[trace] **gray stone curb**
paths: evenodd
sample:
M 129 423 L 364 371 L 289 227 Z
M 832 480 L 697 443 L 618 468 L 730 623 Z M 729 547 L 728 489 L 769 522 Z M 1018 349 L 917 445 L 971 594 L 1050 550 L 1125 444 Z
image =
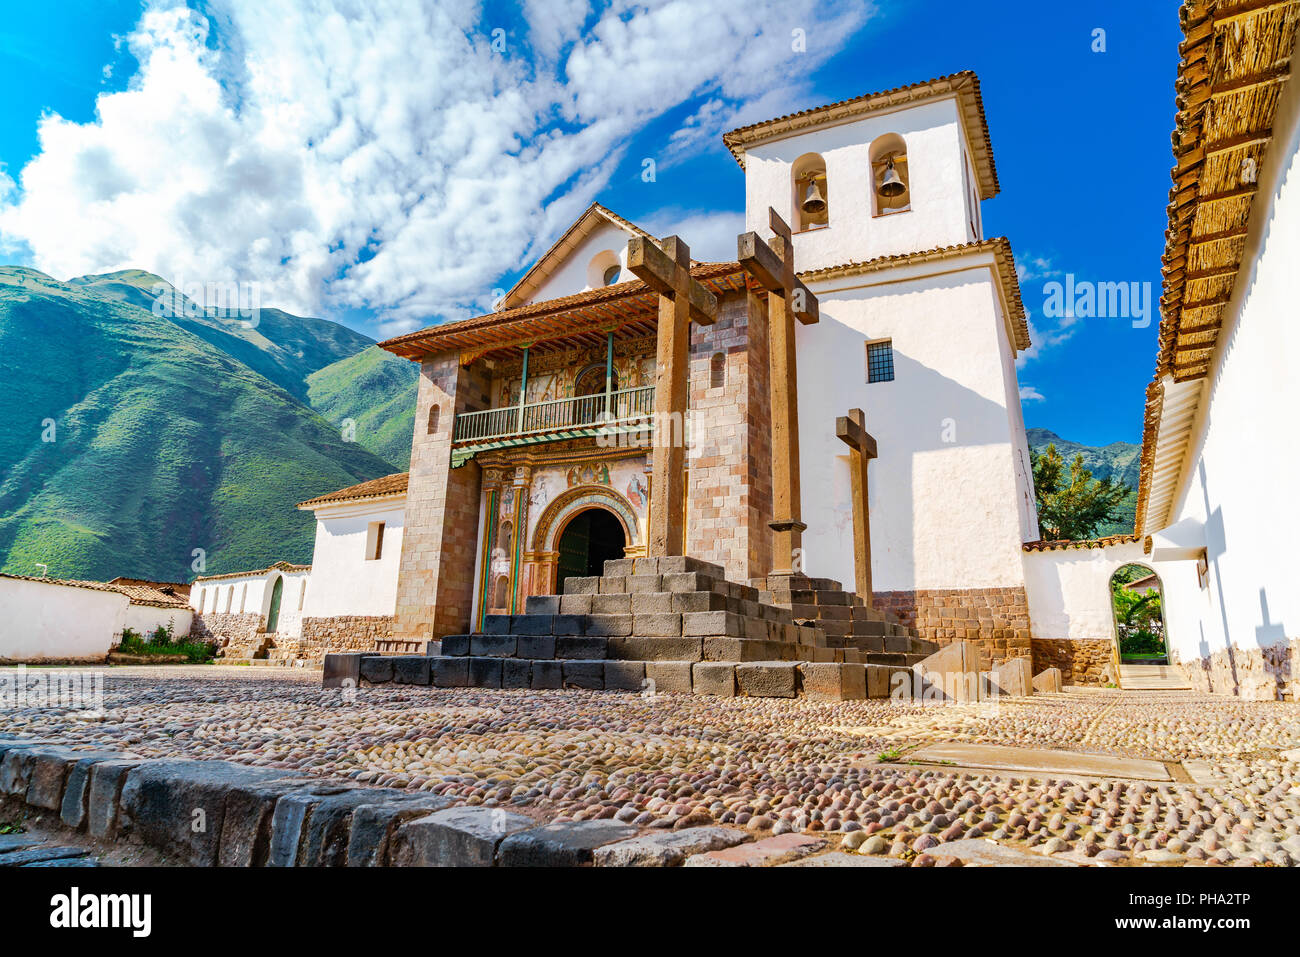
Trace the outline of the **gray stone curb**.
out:
M 141 843 L 193 866 L 675 866 L 694 855 L 747 843 L 753 836 L 738 829 L 709 826 L 654 832 L 609 819 L 546 823 L 505 808 L 452 806 L 454 798 L 310 778 L 284 771 L 215 760 L 147 759 L 126 753 L 79 750 L 42 741 L 0 738 L 0 800 L 47 814 L 70 830 L 101 840 Z M 6 860 L 12 864 L 31 851 L 33 863 L 51 851 L 15 840 Z M 69 856 L 86 852 L 67 848 Z

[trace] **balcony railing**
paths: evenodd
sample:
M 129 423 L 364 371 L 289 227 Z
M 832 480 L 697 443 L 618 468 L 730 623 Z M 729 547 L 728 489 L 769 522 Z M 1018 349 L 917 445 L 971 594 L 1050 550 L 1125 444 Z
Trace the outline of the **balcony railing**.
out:
M 615 425 L 639 418 L 649 419 L 654 407 L 654 386 L 646 386 L 612 392 L 608 395 L 601 393 L 459 414 L 456 419 L 453 436 L 454 442 L 480 442 L 512 437 L 536 436 L 548 433 Z

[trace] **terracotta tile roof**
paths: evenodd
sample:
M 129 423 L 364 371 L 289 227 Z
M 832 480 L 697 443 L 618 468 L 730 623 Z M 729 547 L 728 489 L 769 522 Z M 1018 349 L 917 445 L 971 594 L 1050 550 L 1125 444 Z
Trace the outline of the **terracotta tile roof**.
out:
M 0 573 L 0 578 L 7 578 L 17 580 L 36 582 L 46 584 L 81 588 L 125 594 L 121 589 L 102 582 L 83 580 L 60 579 L 44 577 L 22 575 L 9 573 Z
M 298 509 L 313 509 L 326 505 L 348 501 L 361 500 L 403 494 L 407 491 L 409 472 L 393 474 L 351 486 L 297 504 Z
M 95 581 L 47 578 L 4 573 L 0 573 L 0 577 L 57 585 L 118 593 L 126 596 L 130 604 L 181 608 L 188 607 L 189 584 L 181 583 L 153 582 L 143 580 L 120 577 L 106 583 Z M 170 595 L 164 588 L 174 589 Z
M 1136 543 L 1142 540 L 1142 536 L 1135 534 L 1120 534 L 1100 538 L 1087 540 L 1053 540 L 1045 541 L 1041 540 L 1023 543 L 1021 548 L 1025 551 L 1030 552 L 1077 549 L 1103 548 L 1107 546 Z
M 798 273 L 805 282 L 867 273 L 896 267 L 942 261 L 957 258 L 971 253 L 990 252 L 994 254 L 998 274 L 1008 311 L 1008 324 L 1017 350 L 1030 348 L 1030 336 L 1010 243 L 1006 237 L 996 237 L 969 243 L 936 248 L 924 251 L 884 256 L 861 262 L 852 262 Z
M 1246 246 L 1257 185 L 1243 170 L 1261 170 L 1270 139 L 1278 104 L 1288 78 L 1300 15 L 1300 0 L 1187 0 L 1178 12 L 1184 36 L 1176 81 L 1173 184 L 1169 194 L 1158 353 L 1153 383 L 1147 388 L 1137 514 L 1138 530 L 1163 527 L 1180 481 L 1189 433 L 1181 427 L 1195 420 L 1203 390 L 1185 387 L 1209 375 Z
M 383 341 L 379 346 L 400 356 L 417 361 L 427 355 L 500 346 L 519 342 L 578 336 L 584 332 L 618 324 L 648 323 L 647 329 L 633 330 L 640 334 L 653 330 L 657 321 L 656 296 L 643 281 L 638 279 L 567 296 L 497 311 L 473 318 L 432 326 Z M 697 263 L 690 268 L 692 275 L 716 293 L 745 288 L 745 273 L 737 262 Z M 604 343 L 604 332 L 599 332 L 596 342 Z
M 196 585 L 200 583 L 229 579 L 262 575 L 272 570 L 289 571 L 310 571 L 312 567 L 310 564 L 296 564 L 280 561 L 265 568 L 232 572 L 215 575 L 197 577 L 191 585 Z
M 181 583 L 157 582 L 119 577 L 106 584 L 127 595 L 132 604 L 142 604 L 160 607 L 188 607 L 190 585 Z
M 960 104 L 980 184 L 981 199 L 990 199 L 1000 191 L 978 78 L 972 70 L 955 73 L 879 92 L 859 96 L 742 127 L 724 134 L 723 140 L 742 169 L 746 150 L 753 145 L 795 134 L 817 125 L 847 121 L 876 110 L 885 109 L 929 98 L 955 94 Z

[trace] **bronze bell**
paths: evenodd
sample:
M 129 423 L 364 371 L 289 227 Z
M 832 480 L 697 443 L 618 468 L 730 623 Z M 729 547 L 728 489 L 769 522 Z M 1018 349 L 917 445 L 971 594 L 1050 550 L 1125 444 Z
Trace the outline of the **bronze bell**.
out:
M 877 190 L 881 196 L 890 199 L 894 199 L 906 192 L 906 187 L 901 178 L 895 169 L 893 159 L 887 160 L 887 166 L 880 185 Z
M 801 204 L 802 211 L 807 214 L 814 215 L 826 212 L 827 204 L 821 193 L 817 180 L 810 177 L 805 196 Z

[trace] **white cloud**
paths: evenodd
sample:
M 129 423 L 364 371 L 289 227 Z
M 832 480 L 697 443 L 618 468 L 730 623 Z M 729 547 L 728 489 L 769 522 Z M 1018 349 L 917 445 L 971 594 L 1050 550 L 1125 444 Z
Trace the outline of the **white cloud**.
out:
M 1022 402 L 1039 402 L 1046 401 L 1045 397 L 1033 386 L 1027 385 L 1019 387 L 1019 396 Z
M 726 262 L 734 260 L 737 253 L 737 236 L 744 231 L 744 213 L 739 210 L 690 211 L 672 208 L 659 211 L 644 221 L 638 219 L 637 224 L 655 236 L 661 238 L 676 234 L 689 244 L 692 258 L 698 261 Z
M 596 12 L 572 0 L 526 3 L 520 23 L 491 24 L 474 5 L 413 0 L 212 0 L 201 15 L 166 0 L 152 0 L 127 43 L 140 66 L 126 90 L 99 96 L 95 121 L 83 124 L 48 115 L 39 124 L 40 151 L 16 177 L 20 188 L 0 200 L 0 246 L 29 249 L 34 266 L 60 277 L 138 266 L 179 281 L 239 280 L 261 282 L 261 301 L 303 313 L 367 307 L 382 314 L 384 333 L 486 309 L 500 277 L 533 259 L 607 184 L 631 138 L 669 110 L 694 105 L 691 117 L 664 146 L 662 163 L 704 146 L 720 150 L 716 135 L 731 124 L 807 105 L 811 70 L 843 45 L 869 13 L 857 5 L 825 10 L 813 0 L 678 0 L 634 6 L 623 0 Z M 711 216 L 694 239 L 700 258 L 728 258 Z M 806 29 L 809 53 L 792 52 L 791 30 Z M 492 30 L 505 29 L 506 52 L 492 49 Z

